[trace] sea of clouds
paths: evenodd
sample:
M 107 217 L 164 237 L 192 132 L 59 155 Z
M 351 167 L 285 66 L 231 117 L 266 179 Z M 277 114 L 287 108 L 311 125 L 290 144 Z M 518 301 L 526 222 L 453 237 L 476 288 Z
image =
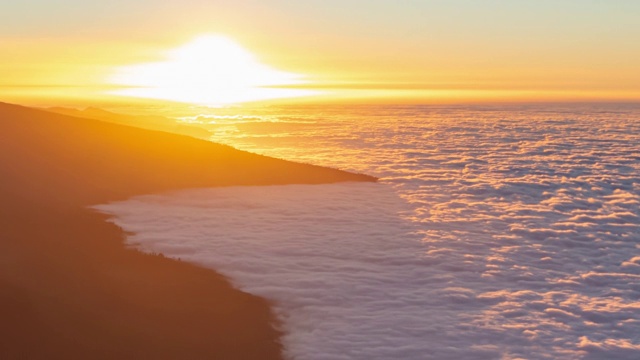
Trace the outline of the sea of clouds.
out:
M 123 202 L 100 205 L 95 208 L 113 215 L 114 222 L 131 233 L 127 242 L 143 251 L 156 252 L 215 269 L 228 276 L 238 288 L 270 299 L 283 325 L 286 355 L 292 359 L 640 359 L 640 108 L 608 105 L 545 108 L 538 106 L 502 108 L 480 107 L 340 107 L 324 109 L 314 115 L 303 109 L 250 121 L 217 123 L 229 144 L 281 157 L 380 175 L 381 184 L 302 185 L 200 189 L 137 197 Z

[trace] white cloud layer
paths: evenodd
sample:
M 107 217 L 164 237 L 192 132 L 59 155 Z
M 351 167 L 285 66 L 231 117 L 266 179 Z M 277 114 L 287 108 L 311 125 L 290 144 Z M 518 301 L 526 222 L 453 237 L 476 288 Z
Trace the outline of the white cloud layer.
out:
M 114 215 L 114 221 L 132 234 L 128 241 L 145 251 L 159 252 L 221 271 L 243 290 L 271 299 L 285 329 L 284 343 L 291 359 L 640 359 L 640 110 L 620 107 L 615 112 L 606 109 L 520 108 L 506 112 L 489 108 L 431 107 L 386 108 L 325 108 L 321 119 L 295 113 L 280 118 L 266 117 L 254 133 L 251 125 L 242 125 L 242 135 L 226 128 L 227 141 L 241 147 L 296 159 L 376 174 L 386 183 L 203 189 L 139 197 L 126 201 L 96 207 Z M 274 127 L 271 136 L 265 128 L 277 123 L 305 124 Z

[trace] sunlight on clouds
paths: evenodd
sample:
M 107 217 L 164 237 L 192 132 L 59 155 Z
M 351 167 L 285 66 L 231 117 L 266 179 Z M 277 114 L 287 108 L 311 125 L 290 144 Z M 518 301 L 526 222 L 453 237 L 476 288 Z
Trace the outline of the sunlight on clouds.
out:
M 239 289 L 269 299 L 280 322 L 286 359 L 450 359 L 640 359 L 640 260 L 640 117 L 636 105 L 523 105 L 506 108 L 499 106 L 328 106 L 272 107 L 267 111 L 216 111 L 189 119 L 212 130 L 212 139 L 258 153 L 380 176 L 379 184 L 346 183 L 329 185 L 195 189 L 174 193 L 144 196 L 94 208 L 115 215 L 113 221 L 129 233 L 127 243 L 138 248 L 214 269 L 229 278 Z
M 313 95 L 316 91 L 284 88 L 288 85 L 299 85 L 304 83 L 301 75 L 274 69 L 261 63 L 248 51 L 230 39 L 219 35 L 205 35 L 197 38 L 185 45 L 166 52 L 166 59 L 158 62 L 138 64 L 121 67 L 107 80 L 111 83 L 128 87 L 111 92 L 118 95 L 159 99 L 207 105 L 221 105 L 234 103 Z

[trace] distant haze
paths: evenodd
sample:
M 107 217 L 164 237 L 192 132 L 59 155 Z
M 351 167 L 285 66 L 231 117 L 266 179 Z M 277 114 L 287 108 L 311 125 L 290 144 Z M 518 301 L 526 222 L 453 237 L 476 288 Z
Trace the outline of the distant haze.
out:
M 0 86 L 33 86 L 37 88 L 0 91 L 5 97 L 22 91 L 24 100 L 55 95 L 63 98 L 104 97 L 106 81 L 115 67 L 161 60 L 165 51 L 180 46 L 202 34 L 220 34 L 231 38 L 256 54 L 261 62 L 278 69 L 308 76 L 310 88 L 332 89 L 332 93 L 315 100 L 339 99 L 408 102 L 543 100 L 640 100 L 640 47 L 640 3 L 636 1 L 567 0 L 563 1 L 523 1 L 421 0 L 393 1 L 337 0 L 321 1 L 249 0 L 219 3 L 196 0 L 155 2 L 150 0 L 108 3 L 93 1 L 65 0 L 54 2 L 27 0 L 0 5 L 0 38 L 2 45 L 0 60 Z

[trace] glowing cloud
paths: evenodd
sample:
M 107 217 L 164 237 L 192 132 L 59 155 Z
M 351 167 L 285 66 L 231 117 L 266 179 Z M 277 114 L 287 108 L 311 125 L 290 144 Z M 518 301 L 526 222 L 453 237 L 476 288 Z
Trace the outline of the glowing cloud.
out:
M 164 61 L 131 65 L 118 68 L 108 81 L 113 84 L 127 86 L 127 88 L 114 91 L 113 94 L 128 96 L 160 99 L 208 105 L 216 105 L 310 95 L 316 92 L 295 89 L 272 88 L 305 83 L 300 75 L 277 70 L 261 63 L 248 51 L 230 39 L 217 35 L 205 35 L 197 38 L 185 45 L 168 51 Z

